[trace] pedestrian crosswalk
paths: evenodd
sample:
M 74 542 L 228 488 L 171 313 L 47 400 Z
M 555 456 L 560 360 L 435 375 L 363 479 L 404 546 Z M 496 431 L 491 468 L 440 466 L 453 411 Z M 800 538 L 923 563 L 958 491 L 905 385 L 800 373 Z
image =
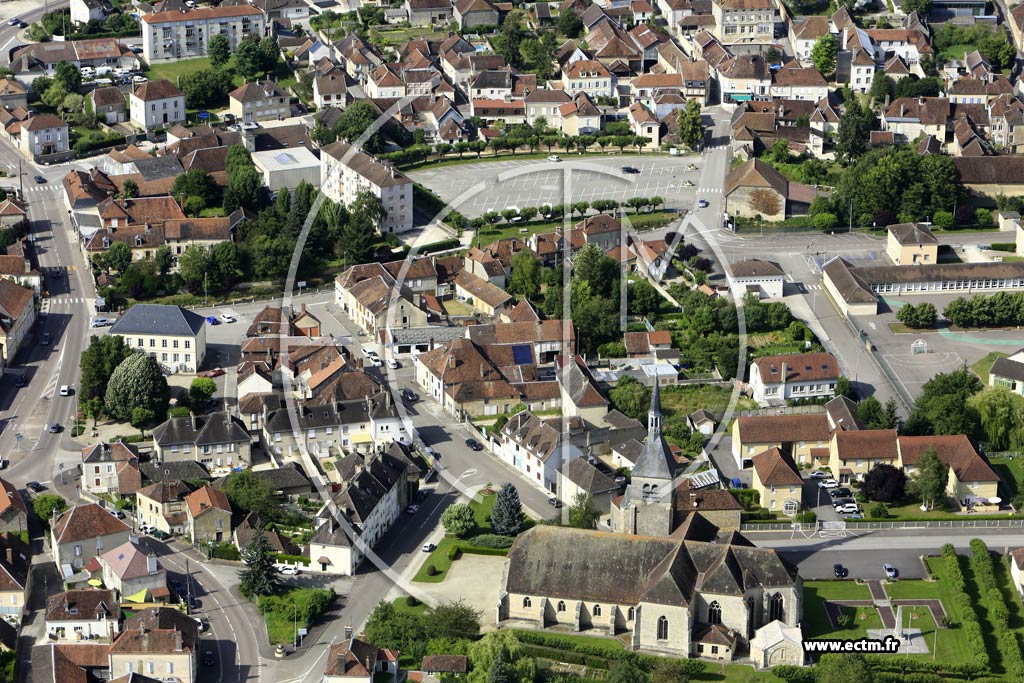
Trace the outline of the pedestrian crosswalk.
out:
M 805 284 L 806 289 L 811 290 L 822 290 L 823 288 L 821 284 L 807 284 L 806 286 Z
M 52 297 L 48 300 L 51 305 L 58 304 L 71 304 L 69 305 L 85 303 L 87 299 L 83 297 Z
M 56 185 L 42 184 L 44 185 L 34 185 L 25 187 L 25 193 L 51 193 L 55 191 L 59 191 L 60 187 Z
M 698 191 L 700 193 L 709 194 L 713 194 L 722 193 L 722 188 L 718 187 L 714 188 L 699 188 Z

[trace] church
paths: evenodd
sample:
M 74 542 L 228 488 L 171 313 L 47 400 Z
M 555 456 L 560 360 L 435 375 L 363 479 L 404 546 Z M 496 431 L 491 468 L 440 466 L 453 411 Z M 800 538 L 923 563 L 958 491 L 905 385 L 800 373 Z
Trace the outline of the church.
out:
M 803 663 L 799 624 L 802 618 L 802 583 L 795 568 L 769 549 L 755 547 L 735 529 L 721 528 L 699 511 L 688 513 L 679 525 L 672 454 L 661 433 L 660 393 L 656 384 L 648 417 L 648 437 L 624 495 L 612 508 L 613 533 L 539 525 L 520 535 L 512 546 L 504 571 L 497 621 L 503 626 L 581 632 L 624 638 L 632 649 L 686 657 L 693 656 L 729 661 L 738 656 L 750 656 L 761 666 Z

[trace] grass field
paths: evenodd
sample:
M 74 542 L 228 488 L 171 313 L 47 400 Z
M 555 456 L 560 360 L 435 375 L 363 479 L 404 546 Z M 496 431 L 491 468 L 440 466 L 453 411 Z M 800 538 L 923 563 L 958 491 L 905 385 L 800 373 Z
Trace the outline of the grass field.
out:
M 975 45 L 971 44 L 956 44 L 942 49 L 939 55 L 943 61 L 949 61 L 955 59 L 962 59 L 966 53 L 977 49 Z
M 481 229 L 476 238 L 479 245 L 486 246 L 498 240 L 516 237 L 523 240 L 534 234 L 554 231 L 564 226 L 561 219 L 556 221 L 533 221 L 526 223 L 501 223 Z M 637 214 L 631 212 L 627 214 L 629 225 L 640 232 L 665 225 L 678 218 L 679 214 L 673 211 L 655 211 Z M 584 220 L 580 217 L 574 216 L 570 220 L 572 225 Z
M 662 408 L 667 415 L 679 414 L 684 416 L 688 415 L 698 409 L 703 408 L 717 414 L 723 413 L 727 407 L 732 391 L 726 386 L 703 385 L 679 385 L 666 387 L 661 393 Z M 740 396 L 735 409 L 744 410 L 756 408 L 757 404 L 751 399 Z
M 409 606 L 406 601 L 406 597 L 402 597 L 395 599 L 392 603 L 396 612 L 406 612 L 418 615 L 422 614 L 426 611 L 428 606 L 424 603 L 419 603 L 414 606 Z
M 989 373 L 992 366 L 997 359 L 1008 357 L 1008 354 L 1000 352 L 991 352 L 970 366 L 973 372 L 981 379 L 983 384 L 987 386 L 989 382 Z
M 1024 484 L 1024 459 L 1018 458 L 1011 459 L 998 457 L 990 457 L 990 463 L 1000 476 L 1002 480 L 1010 491 L 1010 498 L 1014 497 L 1021 491 Z
M 439 583 L 445 579 L 453 561 L 448 559 L 449 550 L 464 541 L 457 538 L 447 536 L 439 542 L 437 547 L 430 555 L 413 578 L 414 582 Z M 480 496 L 469 503 L 473 510 L 477 529 L 469 536 L 494 533 L 490 525 L 490 517 L 496 498 L 495 494 Z M 527 517 L 523 523 L 524 531 L 534 525 L 534 521 Z M 432 564 L 438 572 L 433 576 L 428 576 L 427 569 Z

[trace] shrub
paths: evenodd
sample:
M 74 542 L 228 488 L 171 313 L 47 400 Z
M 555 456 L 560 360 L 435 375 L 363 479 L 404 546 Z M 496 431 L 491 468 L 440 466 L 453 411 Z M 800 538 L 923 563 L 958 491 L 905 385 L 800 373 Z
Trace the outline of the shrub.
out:
M 804 523 L 808 524 L 816 522 L 816 513 L 813 511 L 807 510 L 809 511 L 800 512 L 794 516 L 794 521 L 798 523 Z
M 883 502 L 870 506 L 868 513 L 872 519 L 887 519 L 890 515 L 888 507 Z
M 948 229 L 952 227 L 954 223 L 954 217 L 951 212 L 943 211 L 936 211 L 934 214 L 932 219 L 935 226 L 942 229 Z
M 813 218 L 813 224 L 816 229 L 825 232 L 835 229 L 838 224 L 838 218 L 835 213 L 825 212 L 816 214 Z
M 458 546 L 453 546 L 448 549 L 447 555 L 447 559 L 450 561 L 454 561 L 458 559 L 459 550 Z
M 413 596 L 407 596 L 405 599 L 405 604 L 409 607 L 415 607 L 420 604 L 417 598 Z
M 429 564 L 426 569 L 427 576 L 432 577 L 438 575 L 438 570 L 433 564 Z
M 1016 246 L 1014 242 L 999 242 L 990 244 L 990 249 L 995 251 L 999 251 L 1012 253 L 1016 251 Z
M 777 665 L 770 670 L 773 675 L 790 683 L 813 683 L 815 676 L 813 670 L 808 668 L 789 665 Z
M 745 510 L 751 511 L 756 510 L 759 506 L 759 493 L 753 489 L 729 489 L 735 495 Z
M 222 544 L 213 547 L 211 554 L 213 558 L 232 561 L 241 561 L 241 556 L 239 551 L 235 546 L 227 544 Z
M 468 539 L 468 543 L 473 546 L 483 548 L 510 548 L 514 541 L 513 537 L 499 535 L 497 534 L 482 534 Z

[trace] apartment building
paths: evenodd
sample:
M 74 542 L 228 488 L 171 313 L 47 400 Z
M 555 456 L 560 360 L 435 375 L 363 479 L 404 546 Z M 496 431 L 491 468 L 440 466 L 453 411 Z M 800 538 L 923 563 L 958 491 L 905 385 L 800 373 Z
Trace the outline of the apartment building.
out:
M 245 4 L 175 10 L 144 14 L 141 19 L 143 55 L 147 63 L 171 60 L 203 57 L 207 55 L 208 41 L 215 35 L 226 35 L 233 52 L 246 37 L 262 38 L 266 32 L 266 19 L 262 9 Z
M 762 357 L 751 363 L 749 379 L 754 399 L 761 405 L 784 405 L 786 401 L 794 399 L 832 397 L 840 374 L 837 359 L 830 353 L 794 354 Z
M 773 0 L 715 0 L 711 6 L 714 23 L 715 36 L 725 44 L 760 43 L 770 42 L 773 38 L 774 30 L 775 5 Z
M 20 134 L 18 138 L 18 145 L 21 152 L 27 157 L 35 161 L 41 161 L 46 157 L 55 158 L 55 155 L 67 155 L 70 149 L 68 124 L 58 117 L 51 114 L 41 114 L 30 118 L 20 123 Z
M 289 96 L 273 81 L 268 80 L 261 82 L 248 82 L 229 93 L 230 111 L 237 119 L 246 123 L 267 120 L 275 120 L 288 117 L 290 113 Z
M 147 130 L 155 128 L 166 128 L 178 123 L 184 123 L 186 119 L 186 109 L 184 93 L 167 79 L 159 79 L 142 84 L 129 96 L 130 106 L 130 121 L 136 125 Z
M 381 199 L 387 215 L 378 228 L 381 233 L 393 232 L 398 233 L 410 230 L 413 226 L 413 190 L 412 181 L 402 173 L 361 151 L 355 150 L 347 143 L 339 141 L 323 147 L 321 151 L 321 186 L 327 197 L 348 207 L 354 202 L 360 192 L 369 192 Z
M 153 304 L 136 304 L 125 312 L 110 329 L 110 334 L 122 336 L 127 346 L 149 354 L 158 360 L 161 364 L 186 373 L 195 373 L 202 364 L 205 357 L 206 347 L 205 319 L 196 313 L 177 306 Z

